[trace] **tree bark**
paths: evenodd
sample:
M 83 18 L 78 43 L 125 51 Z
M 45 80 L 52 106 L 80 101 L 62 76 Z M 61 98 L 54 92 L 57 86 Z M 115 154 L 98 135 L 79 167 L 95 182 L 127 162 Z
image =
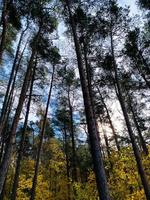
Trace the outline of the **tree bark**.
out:
M 117 136 L 115 130 L 115 129 L 112 122 L 111 117 L 110 115 L 106 104 L 101 93 L 100 92 L 99 88 L 97 87 L 99 95 L 100 95 L 100 100 L 101 98 L 102 104 L 103 104 L 106 111 L 110 126 L 111 130 L 112 130 L 112 134 L 113 134 L 116 146 L 118 151 L 120 151 L 120 147 Z
M 2 61 L 2 57 L 4 49 L 5 42 L 6 38 L 7 27 L 8 23 L 8 18 L 7 20 L 8 16 L 7 17 L 8 13 L 7 7 L 8 3 L 8 0 L 3 0 L 3 4 L 2 19 L 2 31 L 0 45 L 0 63 Z
M 117 67 L 115 59 L 114 50 L 113 40 L 112 31 L 110 35 L 111 43 L 111 52 L 113 60 L 113 66 L 115 75 L 115 79 L 118 92 L 118 96 L 119 100 L 122 110 L 126 124 L 131 141 L 136 161 L 139 174 L 144 188 L 145 195 L 147 199 L 148 200 L 150 199 L 150 190 L 149 186 L 145 172 L 143 168 L 142 162 L 139 150 L 135 140 L 135 138 L 129 118 L 128 114 L 124 100 L 122 93 L 122 92 L 119 80 L 118 75 Z
M 133 118 L 134 123 L 137 130 L 138 136 L 139 134 L 140 143 L 142 147 L 143 151 L 145 154 L 146 155 L 148 155 L 149 151 L 148 153 L 148 147 L 147 149 L 146 143 L 144 139 L 141 131 L 137 120 L 136 115 L 133 108 L 131 100 L 129 98 L 129 105 Z
M 50 102 L 52 89 L 53 85 L 53 82 L 55 69 L 54 69 L 55 67 L 53 66 L 53 70 L 52 75 L 51 82 L 49 90 L 48 98 L 47 102 L 46 109 L 43 122 L 42 129 L 40 135 L 40 142 L 38 148 L 37 156 L 35 165 L 35 169 L 34 173 L 33 182 L 31 190 L 31 193 L 30 200 L 34 200 L 35 199 L 35 195 L 37 183 L 37 179 L 39 166 L 40 156 L 42 147 L 43 141 L 45 130 L 47 118 L 48 110 Z
M 83 43 L 83 50 L 85 65 L 85 69 L 87 80 L 87 85 L 89 92 L 90 97 L 93 110 L 93 114 L 95 119 L 96 119 L 95 110 L 94 98 L 94 94 L 92 84 L 92 78 L 91 67 L 88 61 L 87 52 L 87 45 L 85 41 Z M 100 136 L 98 131 L 97 130 L 97 136 L 100 144 Z M 97 127 L 97 122 L 96 125 Z
M 96 177 L 97 186 L 99 194 L 101 200 L 110 200 L 109 192 L 107 184 L 106 174 L 105 173 L 104 166 L 102 158 L 100 145 L 99 143 L 97 127 L 96 120 L 94 117 L 94 115 L 91 98 L 90 96 L 87 82 L 84 68 L 82 60 L 81 51 L 77 35 L 74 20 L 72 16 L 69 0 L 65 0 L 68 10 L 69 17 L 73 35 L 75 46 L 76 54 L 78 63 L 78 67 L 79 71 L 81 84 L 82 88 L 84 102 L 85 108 L 86 117 L 88 129 L 90 143 L 91 147 L 91 151 L 94 165 L 94 169 Z
M 70 184 L 70 175 L 69 170 L 70 172 L 69 167 L 69 161 L 68 150 L 67 135 L 66 126 L 64 123 L 64 146 L 66 161 L 66 172 L 68 184 L 67 186 L 68 190 L 68 200 L 72 199 L 69 197 L 71 197 Z
M 18 60 L 20 48 L 21 46 L 21 44 L 24 34 L 28 27 L 26 29 L 22 31 L 18 44 L 14 60 L 10 76 L 6 91 L 6 94 L 5 95 L 3 104 L 0 118 L 0 136 L 1 136 L 5 122 L 5 119 L 7 111 L 10 93 L 12 82 L 16 82 L 14 81 L 18 71 L 19 65 L 20 64 Z M 22 57 L 21 55 L 20 57 Z M 17 63 L 18 61 L 18 65 Z
M 71 135 L 72 149 L 72 157 L 73 171 L 72 176 L 73 174 L 72 178 L 73 176 L 73 181 L 77 182 L 77 172 L 76 163 L 77 165 L 76 158 L 76 150 L 75 139 L 74 132 L 73 117 L 73 110 L 70 100 L 69 90 L 68 92 L 68 96 L 69 106 L 70 122 L 70 131 Z
M 147 79 L 144 72 L 143 71 L 138 65 L 137 63 L 136 65 L 137 69 L 139 72 L 139 73 L 144 80 L 148 88 L 150 89 L 150 83 Z
M 8 141 L 6 145 L 7 145 L 4 156 L 3 160 L 0 166 L 0 194 L 1 194 L 3 186 L 7 172 L 9 165 L 11 157 L 12 149 L 13 151 L 13 146 L 15 143 L 15 137 L 16 131 L 18 124 L 19 120 L 23 105 L 24 101 L 26 97 L 26 93 L 28 89 L 30 80 L 31 80 L 31 74 L 33 63 L 35 52 L 35 48 L 33 52 L 32 50 L 32 54 L 30 58 L 30 59 L 25 76 L 25 77 L 22 88 L 18 104 L 14 118 L 11 129 L 10 135 Z
M 24 142 L 25 138 L 26 132 L 28 121 L 28 120 L 30 109 L 31 102 L 32 96 L 33 87 L 35 74 L 36 67 L 36 63 L 33 69 L 32 75 L 32 79 L 30 87 L 29 97 L 27 106 L 25 119 L 24 124 L 24 126 L 22 132 L 20 145 L 17 159 L 15 172 L 14 179 L 13 183 L 11 196 L 11 200 L 16 200 L 17 195 L 17 191 L 19 180 L 19 175 L 21 164 L 21 162 L 23 155 Z
M 109 144 L 109 141 L 106 133 L 103 127 L 103 122 L 101 116 L 99 116 L 101 126 L 103 134 L 106 147 L 106 151 L 107 151 L 108 158 L 110 165 L 111 171 L 113 168 L 113 164 L 111 160 L 111 152 Z M 110 174 L 109 171 L 108 174 Z
M 0 199 L 3 200 L 4 200 L 6 190 L 5 192 L 5 190 L 7 179 L 7 175 L 4 182 L 4 186 L 1 194 L 0 195 Z
M 1 151 L 2 150 L 0 154 L 0 164 L 1 164 L 5 150 L 7 140 L 9 136 L 9 132 L 10 128 L 8 121 L 9 123 L 8 119 L 9 121 L 9 115 L 11 112 L 12 105 L 10 104 L 13 104 L 14 99 L 13 96 L 11 96 L 10 101 L 12 103 L 9 104 L 8 111 L 5 121 L 6 121 L 3 129 L 3 133 L 1 138 L 3 147 L 2 147 Z

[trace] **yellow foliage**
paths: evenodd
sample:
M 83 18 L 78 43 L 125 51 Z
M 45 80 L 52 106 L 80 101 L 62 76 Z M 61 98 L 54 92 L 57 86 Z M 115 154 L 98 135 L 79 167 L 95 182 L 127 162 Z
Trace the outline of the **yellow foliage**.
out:
M 53 200 L 52 195 L 52 194 L 49 189 L 48 183 L 44 180 L 43 179 L 42 175 L 39 175 L 37 181 L 36 193 L 36 197 L 35 200 Z M 25 175 L 22 175 L 20 178 L 19 186 L 17 192 L 17 200 L 29 200 L 30 198 L 30 192 L 32 185 L 32 178 L 30 178 L 26 179 Z
M 96 184 L 94 172 L 90 168 L 87 182 L 77 182 L 73 183 L 70 178 L 68 181 L 66 170 L 66 162 L 65 155 L 58 140 L 54 139 L 49 139 L 51 140 L 45 142 L 43 146 L 42 158 L 40 164 L 37 182 L 36 193 L 36 200 L 67 200 L 69 195 L 71 200 L 73 199 L 78 200 L 99 200 Z M 105 161 L 106 173 L 108 178 L 111 200 L 145 200 L 144 190 L 143 189 L 140 178 L 138 174 L 135 160 L 132 149 L 128 147 L 121 150 L 119 154 L 114 151 L 112 151 L 110 159 Z M 31 159 L 24 159 L 22 163 L 21 168 L 19 186 L 17 192 L 17 200 L 30 200 L 30 192 L 32 185 L 32 178 L 33 180 L 35 162 Z M 5 189 L 7 194 L 3 200 L 9 200 L 12 183 L 14 170 L 12 165 L 8 174 L 6 187 Z M 149 168 L 150 164 L 150 155 L 146 156 L 142 154 L 142 159 L 145 170 L 150 182 L 150 172 Z M 109 164 L 111 160 L 112 165 Z
M 84 183 L 74 183 L 75 195 L 76 193 L 75 199 L 78 200 L 97 200 L 99 199 L 97 190 L 96 186 L 95 177 L 94 173 L 92 171 L 89 173 L 88 182 Z

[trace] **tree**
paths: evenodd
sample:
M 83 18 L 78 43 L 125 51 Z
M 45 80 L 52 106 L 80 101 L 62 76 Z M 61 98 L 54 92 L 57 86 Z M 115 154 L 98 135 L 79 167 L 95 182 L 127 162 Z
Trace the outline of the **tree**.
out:
M 115 22 L 115 21 L 112 20 L 116 20 L 118 15 L 119 9 L 116 4 L 113 0 L 110 4 L 110 37 L 111 47 L 110 45 L 111 50 L 112 62 L 111 60 L 112 67 L 114 71 L 114 75 L 115 83 L 117 90 L 117 94 L 122 110 L 126 124 L 131 141 L 133 149 L 137 164 L 138 169 L 141 179 L 144 188 L 145 194 L 148 200 L 150 197 L 150 191 L 146 175 L 143 168 L 140 153 L 138 147 L 136 143 L 134 134 L 132 128 L 129 118 L 128 114 L 124 100 L 121 86 L 119 77 L 117 63 L 115 58 L 114 47 L 114 43 L 113 34 Z
M 48 110 L 50 102 L 51 95 L 52 91 L 54 75 L 55 71 L 55 66 L 58 62 L 60 58 L 60 55 L 58 53 L 56 48 L 53 48 L 49 60 L 51 61 L 53 66 L 52 73 L 51 81 L 49 89 L 48 97 L 45 111 L 44 116 L 42 127 L 41 126 L 40 140 L 38 148 L 37 156 L 36 160 L 35 169 L 33 180 L 33 182 L 31 190 L 31 195 L 30 200 L 34 200 L 35 198 L 35 194 L 37 182 L 38 171 L 39 165 L 40 157 L 42 146 L 45 130 L 47 118 Z
M 69 1 L 67 0 L 65 1 L 68 11 L 68 13 L 70 21 L 70 27 L 71 25 L 74 40 L 76 53 L 77 56 L 78 66 L 80 77 L 81 84 L 83 95 L 84 102 L 85 108 L 86 117 L 88 128 L 89 135 L 91 148 L 91 151 L 94 164 L 94 169 L 96 176 L 97 185 L 100 197 L 102 200 L 105 199 L 105 200 L 110 199 L 108 189 L 106 177 L 103 163 L 101 155 L 101 151 L 99 141 L 96 122 L 94 115 L 94 112 L 92 107 L 92 103 L 91 99 L 87 85 L 87 81 L 86 78 L 83 64 L 82 60 L 82 56 L 80 48 L 79 42 L 76 31 L 76 27 L 72 15 Z
M 14 28 L 18 30 L 21 28 L 20 16 L 16 7 L 13 1 L 9 0 L 3 0 L 3 4 L 1 20 L 2 29 L 0 45 L 0 61 L 2 60 L 2 56 L 4 51 L 5 50 L 7 45 L 6 46 L 7 42 L 7 34 L 9 30 L 9 28 L 13 29 Z M 11 26 L 12 24 L 12 28 Z
M 1 169 L 0 189 L 0 193 L 1 193 L 3 186 L 4 182 L 7 172 L 10 160 L 14 142 L 15 142 L 15 139 L 16 131 L 23 105 L 29 85 L 30 81 L 31 81 L 31 77 L 33 65 L 33 63 L 36 53 L 42 54 L 42 57 L 45 58 L 45 52 L 44 55 L 40 48 L 42 46 L 38 46 L 39 42 L 41 42 L 41 45 L 43 41 L 46 41 L 41 36 L 42 33 L 45 32 L 46 28 L 44 23 L 47 18 L 47 16 L 50 21 L 49 25 L 48 23 L 47 26 L 50 34 L 54 29 L 56 24 L 52 18 L 51 16 L 44 14 L 44 10 L 42 10 L 43 7 L 39 7 L 41 8 L 41 11 L 43 11 L 37 20 L 38 30 L 33 39 L 31 43 L 32 52 L 30 58 L 30 60 L 28 64 L 24 80 L 22 87 L 18 104 L 14 118 L 11 129 L 11 134 L 10 132 L 9 138 L 7 143 L 5 152 L 3 160 L 0 167 Z

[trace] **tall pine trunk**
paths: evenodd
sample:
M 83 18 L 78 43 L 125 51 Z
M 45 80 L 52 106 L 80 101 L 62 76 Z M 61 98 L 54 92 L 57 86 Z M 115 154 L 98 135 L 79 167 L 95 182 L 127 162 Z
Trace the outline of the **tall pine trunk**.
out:
M 72 199 L 71 198 L 71 194 L 70 181 L 70 175 L 69 170 L 70 172 L 69 168 L 70 170 L 69 165 L 69 158 L 68 151 L 68 147 L 67 134 L 66 125 L 64 122 L 64 149 L 66 161 L 66 171 L 67 179 L 68 183 L 67 181 L 68 196 L 68 200 Z
M 38 148 L 37 156 L 35 166 L 35 168 L 33 180 L 31 191 L 31 193 L 30 200 L 34 200 L 35 199 L 36 191 L 37 181 L 38 173 L 40 158 L 42 147 L 43 141 L 45 130 L 47 118 L 48 110 L 50 102 L 52 89 L 53 85 L 53 81 L 54 77 L 55 68 L 53 65 L 53 70 L 52 75 L 51 82 L 49 90 L 48 98 L 45 112 L 43 122 L 42 129 L 40 135 L 40 140 Z
M 112 31 L 111 34 L 111 52 L 113 60 L 113 65 L 115 76 L 115 80 L 118 93 L 117 95 L 121 106 L 124 117 L 128 131 L 131 141 L 136 161 L 139 174 L 144 188 L 145 195 L 147 199 L 148 200 L 150 199 L 150 190 L 147 178 L 143 167 L 141 158 L 139 150 L 137 145 L 136 142 L 134 134 L 132 128 L 129 118 L 128 114 L 124 100 L 120 83 L 118 75 L 117 65 L 115 60 L 114 49 L 113 40 Z
M 148 88 L 150 89 L 150 82 L 147 78 L 145 74 L 141 68 L 140 68 L 138 63 L 137 62 L 136 67 L 139 73 L 145 82 Z
M 71 135 L 72 149 L 72 157 L 73 171 L 72 175 L 73 179 L 73 181 L 77 181 L 77 168 L 76 164 L 77 166 L 76 155 L 76 151 L 75 138 L 74 131 L 73 116 L 73 110 L 70 100 L 70 96 L 68 91 L 69 110 L 70 120 L 70 131 Z
M 15 143 L 16 130 L 18 125 L 19 120 L 22 109 L 26 96 L 27 91 L 29 86 L 29 83 L 31 79 L 31 74 L 33 63 L 35 53 L 35 49 L 32 53 L 27 69 L 25 76 L 25 77 L 21 91 L 21 92 L 17 108 L 15 114 L 11 129 L 11 130 L 8 141 L 7 142 L 5 151 L 4 155 L 3 160 L 0 166 L 0 194 L 1 194 L 3 186 L 7 172 L 10 163 L 12 151 L 13 150 L 13 146 Z
M 138 49 L 137 57 L 134 58 L 134 60 L 136 67 L 139 72 L 139 73 L 142 77 L 144 80 L 146 84 L 149 88 L 150 90 L 150 82 L 146 75 L 149 75 L 150 77 L 150 69 L 148 64 L 146 60 L 143 56 L 141 51 Z
M 85 108 L 86 117 L 88 129 L 90 143 L 92 156 L 93 159 L 94 169 L 96 177 L 97 186 L 99 194 L 101 200 L 110 200 L 109 193 L 106 176 L 103 162 L 102 158 L 100 145 L 98 135 L 96 120 L 94 117 L 94 113 L 91 98 L 89 92 L 88 86 L 87 82 L 84 68 L 82 60 L 82 56 L 80 47 L 76 31 L 76 29 L 73 17 L 72 16 L 69 0 L 65 0 L 68 10 L 70 22 L 70 27 L 71 25 L 74 40 L 76 53 L 77 57 L 79 73 L 80 74 L 80 78 L 82 89 L 84 102 Z
M 144 155 L 148 155 L 148 149 L 146 145 L 146 143 L 144 139 L 140 128 L 138 123 L 136 115 L 134 111 L 134 109 L 132 105 L 132 103 L 130 99 L 130 96 L 129 99 L 129 104 L 130 110 L 132 114 L 134 123 L 137 130 L 138 136 L 139 136 L 140 144 L 142 148 L 144 153 L 146 154 Z
M 11 159 L 11 155 L 13 150 L 13 145 L 15 144 L 17 125 L 18 127 L 19 120 L 23 106 L 26 96 L 26 94 L 28 90 L 31 79 L 33 64 L 34 59 L 36 52 L 36 43 L 38 42 L 41 30 L 41 26 L 40 26 L 36 35 L 34 44 L 33 45 L 32 52 L 30 58 L 25 75 L 25 76 L 21 91 L 17 108 L 15 114 L 12 124 L 11 129 L 8 140 L 6 146 L 4 156 L 2 162 L 0 166 L 0 194 L 1 194 L 3 187 L 4 183 L 7 173 Z
M 7 137 L 6 131 L 8 132 L 7 128 L 8 126 L 9 119 L 11 112 L 13 104 L 15 97 L 14 92 L 15 86 L 17 75 L 20 65 L 24 52 L 25 48 L 26 50 L 26 44 L 20 56 L 19 60 L 17 64 L 16 69 L 14 76 L 13 82 L 11 88 L 8 98 L 7 105 L 6 104 L 7 109 L 7 113 L 6 111 L 5 116 L 3 120 L 4 120 L 3 122 L 3 126 L 4 126 L 2 130 L 2 131 L 1 135 L 2 134 L 1 138 L 4 142 L 5 144 L 5 140 L 6 142 L 8 135 Z
M 106 151 L 108 156 L 109 164 L 110 162 L 110 166 L 111 172 L 113 168 L 113 164 L 111 160 L 111 151 L 109 143 L 108 137 L 106 133 L 104 128 L 103 127 L 103 122 L 101 116 L 99 116 L 101 126 L 103 135 L 104 137 L 105 144 L 106 146 Z M 108 176 L 110 174 L 108 170 Z
M 10 102 L 7 115 L 5 120 L 6 120 L 3 130 L 2 139 L 1 137 L 2 142 L 2 146 L 0 154 L 0 165 L 3 159 L 3 156 L 5 151 L 5 147 L 7 142 L 7 140 L 9 136 L 9 128 L 10 130 L 9 123 L 9 116 L 11 112 L 12 105 L 14 100 L 14 97 L 12 96 L 11 95 Z
M 33 87 L 35 75 L 36 63 L 33 69 L 32 75 L 32 79 L 30 87 L 29 97 L 27 106 L 25 119 L 24 124 L 24 126 L 22 132 L 20 144 L 17 160 L 16 165 L 14 179 L 13 183 L 11 196 L 11 200 L 16 200 L 17 195 L 17 191 L 19 180 L 19 176 L 21 164 L 21 162 L 23 155 L 24 142 L 25 138 L 26 132 L 28 121 L 28 120 L 30 109 L 31 102 L 32 96 Z
M 115 130 L 114 126 L 113 125 L 109 111 L 103 97 L 101 93 L 100 92 L 99 88 L 97 86 L 98 92 L 100 96 L 101 101 L 106 111 L 107 115 L 111 130 L 112 130 L 112 132 L 115 142 L 116 146 L 118 151 L 120 151 L 120 147 L 117 136 Z
M 27 29 L 27 28 L 23 31 L 22 31 L 17 47 L 17 48 L 14 60 L 11 71 L 9 80 L 6 91 L 3 104 L 0 118 L 0 136 L 1 136 L 5 122 L 5 118 L 8 110 L 7 110 L 9 102 L 10 90 L 11 90 L 12 82 L 14 82 L 14 80 L 17 74 L 15 76 L 15 73 L 17 73 L 18 69 L 17 70 L 18 63 L 16 63 L 20 61 L 18 61 L 19 53 L 20 49 L 22 40 L 25 32 Z
M 7 8 L 8 4 L 8 0 L 3 0 L 3 4 L 2 17 L 1 21 L 2 23 L 2 31 L 0 45 L 0 62 L 1 62 L 3 54 L 5 44 L 6 36 L 7 29 L 8 23 L 8 19 L 6 18 L 8 18 L 7 14 L 8 16 L 8 12 Z

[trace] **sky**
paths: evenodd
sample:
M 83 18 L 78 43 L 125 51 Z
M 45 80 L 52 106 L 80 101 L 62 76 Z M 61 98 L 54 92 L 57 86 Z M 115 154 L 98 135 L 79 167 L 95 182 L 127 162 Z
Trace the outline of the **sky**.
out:
M 66 26 L 65 28 L 64 22 L 62 22 L 58 25 L 58 29 L 59 41 L 56 42 L 58 42 L 57 45 L 60 49 L 61 52 L 61 48 L 63 53 L 64 54 L 68 55 L 68 48 L 65 47 L 69 47 L 69 43 L 66 40 L 66 35 L 65 37 L 64 33 L 66 30 Z M 136 1 L 138 0 L 118 0 L 118 2 L 121 6 L 125 7 L 123 6 L 130 6 L 130 14 L 133 16 L 140 13 L 140 9 L 139 11 Z M 63 50 L 61 47 L 63 46 Z M 69 50 L 70 51 L 71 51 L 70 47 Z
M 64 55 L 68 55 L 68 50 L 69 52 L 69 54 L 73 56 L 71 57 L 74 57 L 74 51 L 72 47 L 72 45 L 70 45 L 70 41 L 68 40 L 66 40 L 66 35 L 64 33 L 66 30 L 66 28 L 63 22 L 61 22 L 58 27 L 58 34 L 60 38 L 58 39 L 60 40 L 57 40 L 56 44 L 60 49 L 60 53 Z M 124 7 L 125 5 L 130 6 L 131 14 L 131 15 L 135 15 L 139 13 L 139 10 L 136 4 L 136 0 L 118 0 L 118 3 L 122 6 Z M 34 109 L 34 105 L 31 110 L 33 110 L 33 113 L 30 114 L 30 119 L 32 119 L 34 121 L 38 120 L 37 119 L 37 117 L 34 112 L 35 108 Z M 113 110 L 116 106 L 116 104 L 112 106 L 113 108 Z M 115 117 L 117 118 L 118 116 L 114 116 L 115 119 Z M 116 122 L 116 126 L 118 125 Z M 118 105 L 117 107 L 119 107 Z M 116 120 L 117 122 L 117 119 Z
M 60 50 L 61 55 L 68 56 L 68 54 L 70 59 L 74 59 L 75 54 L 74 49 L 70 42 L 70 39 L 66 39 L 67 36 L 66 36 L 65 32 L 67 29 L 63 21 L 58 25 L 58 32 L 59 38 L 56 42 L 55 44 Z M 126 6 L 130 6 L 130 11 L 131 16 L 133 16 L 137 14 L 139 14 L 139 10 L 136 3 L 136 0 L 118 0 L 118 2 L 121 6 L 125 7 Z M 112 104 L 112 110 L 113 116 L 112 116 L 115 122 L 115 126 L 118 130 L 121 129 L 122 129 L 122 125 L 120 121 L 122 118 L 122 114 L 117 111 L 118 114 L 114 114 L 116 113 L 116 107 L 118 111 L 119 109 L 120 111 L 120 107 L 119 103 L 116 103 L 116 102 Z
M 134 14 L 132 15 L 137 14 L 139 13 L 139 10 L 137 6 L 136 0 L 118 0 L 119 3 L 123 6 L 128 5 L 126 6 L 130 6 L 131 12 L 131 14 Z

